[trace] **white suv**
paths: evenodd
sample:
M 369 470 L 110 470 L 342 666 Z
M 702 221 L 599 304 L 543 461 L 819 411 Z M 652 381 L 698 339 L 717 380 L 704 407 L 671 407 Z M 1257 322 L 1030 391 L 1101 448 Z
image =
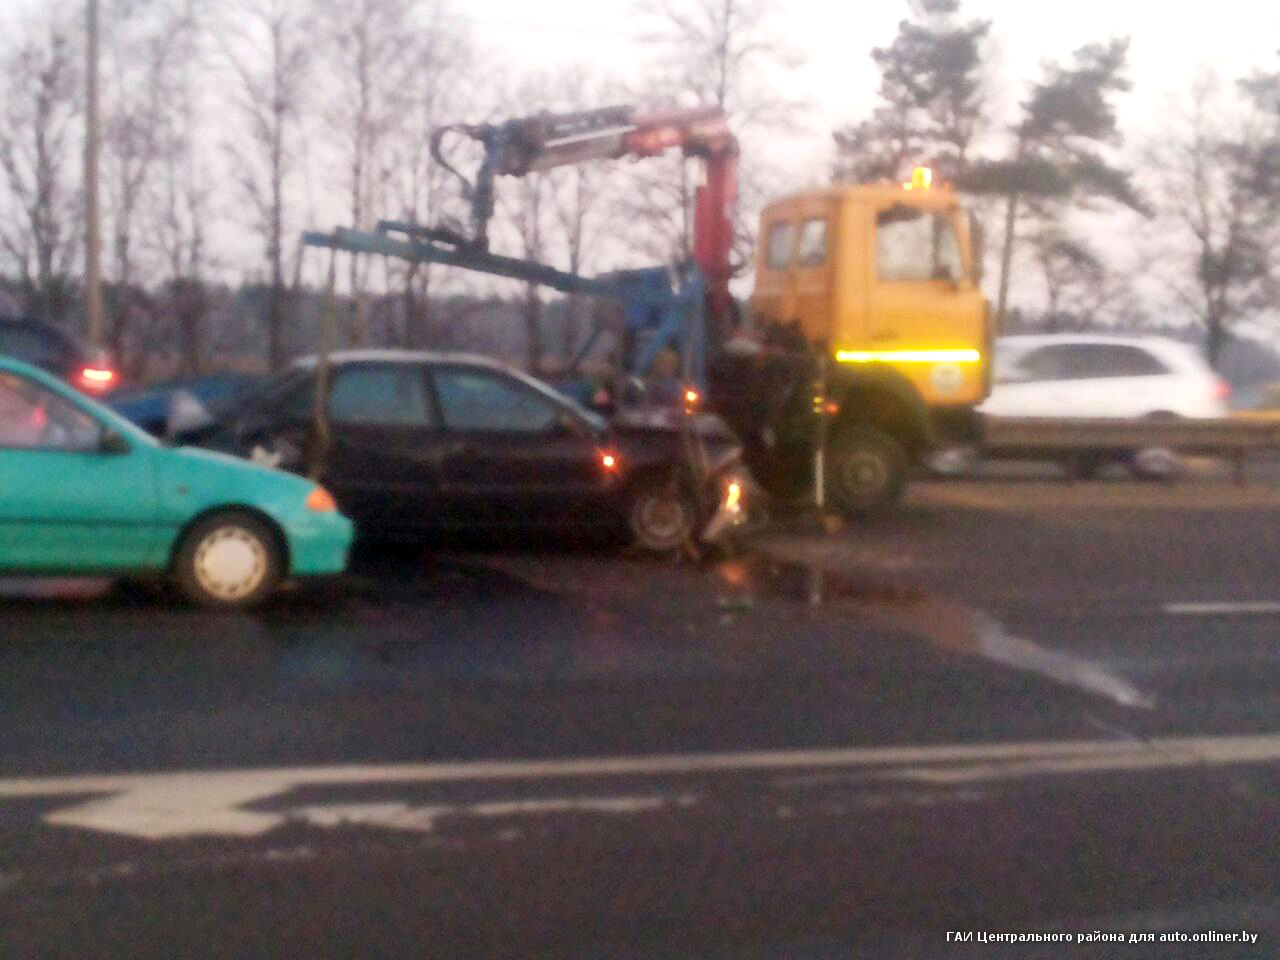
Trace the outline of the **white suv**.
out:
M 1001 417 L 1138 418 L 1159 416 L 1168 417 L 1207 418 L 1226 416 L 1230 386 L 1216 376 L 1193 346 L 1166 338 L 1071 334 L 1010 336 L 996 340 L 994 389 L 979 409 L 986 416 Z
M 993 391 L 978 410 L 988 418 L 1134 418 L 1157 417 L 1214 418 L 1226 415 L 1230 385 L 1217 377 L 1191 345 L 1160 337 L 1127 337 L 1103 335 L 1063 334 L 1007 336 L 996 341 Z M 1172 451 L 1160 448 L 1131 451 L 1121 456 L 1107 452 L 1073 459 L 1072 470 L 1087 477 L 1109 462 L 1123 462 L 1138 476 L 1165 477 L 1179 470 L 1179 459 Z M 981 453 L 971 448 L 949 448 L 937 452 L 927 461 L 932 472 L 949 477 L 969 472 Z M 1001 449 L 998 457 L 1042 457 L 1037 452 Z

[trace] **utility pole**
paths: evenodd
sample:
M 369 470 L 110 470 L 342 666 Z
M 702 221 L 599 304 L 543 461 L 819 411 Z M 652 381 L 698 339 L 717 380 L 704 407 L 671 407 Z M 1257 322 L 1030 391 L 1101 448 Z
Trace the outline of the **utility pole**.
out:
M 100 348 L 104 345 L 104 315 L 101 284 L 101 238 L 99 180 L 98 174 L 100 133 L 99 100 L 99 0 L 87 0 L 86 129 L 84 164 L 84 181 L 86 204 L 85 244 L 85 303 L 88 327 L 88 339 L 93 347 Z

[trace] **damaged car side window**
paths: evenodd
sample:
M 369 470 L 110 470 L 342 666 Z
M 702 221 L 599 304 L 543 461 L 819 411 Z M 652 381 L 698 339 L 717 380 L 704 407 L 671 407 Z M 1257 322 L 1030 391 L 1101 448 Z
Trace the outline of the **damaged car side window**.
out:
M 342 370 L 338 375 L 330 392 L 329 407 L 332 420 L 338 423 L 376 426 L 427 427 L 431 422 L 422 372 L 417 365 L 396 364 L 375 366 L 357 366 Z
M 438 369 L 434 374 L 438 398 L 445 427 L 455 431 L 545 433 L 552 429 L 560 412 L 555 405 L 522 385 L 486 371 L 457 369 Z

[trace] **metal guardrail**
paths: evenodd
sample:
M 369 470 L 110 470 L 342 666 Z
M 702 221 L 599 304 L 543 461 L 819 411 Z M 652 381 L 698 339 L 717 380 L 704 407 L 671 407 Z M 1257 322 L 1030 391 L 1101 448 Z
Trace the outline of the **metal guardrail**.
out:
M 1243 484 L 1245 463 L 1251 455 L 1280 451 L 1280 417 L 1264 413 L 1209 420 L 1164 419 L 984 418 L 982 450 L 987 453 L 1060 458 L 1071 464 L 1079 464 L 1085 456 L 1098 453 L 1122 453 L 1153 448 L 1165 448 L 1179 453 L 1214 456 L 1232 461 L 1235 483 Z

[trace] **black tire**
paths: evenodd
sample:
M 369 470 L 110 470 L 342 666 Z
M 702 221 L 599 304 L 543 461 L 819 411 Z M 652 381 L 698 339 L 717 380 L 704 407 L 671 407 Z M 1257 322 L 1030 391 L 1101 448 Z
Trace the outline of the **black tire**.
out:
M 639 479 L 629 492 L 626 504 L 626 517 L 628 532 L 632 545 L 643 551 L 656 554 L 669 554 L 679 550 L 691 541 L 697 530 L 699 511 L 698 503 L 687 486 L 673 477 L 656 475 Z
M 1107 456 L 1097 453 L 1095 454 L 1083 454 L 1067 460 L 1063 466 L 1070 480 L 1090 481 L 1096 478 L 1098 474 L 1109 462 Z
M 908 472 L 908 457 L 903 447 L 894 437 L 882 430 L 868 425 L 856 425 L 841 430 L 829 444 L 825 461 L 825 490 L 827 502 L 846 517 L 861 517 L 884 511 L 898 502 L 906 487 Z
M 203 518 L 187 531 L 174 554 L 172 577 L 180 592 L 195 605 L 217 609 L 247 609 L 258 605 L 274 592 L 284 575 L 284 558 L 276 531 L 261 519 L 241 511 L 225 511 Z
M 162 578 L 126 577 L 114 582 L 113 589 L 115 595 L 133 603 L 151 604 L 164 600 L 169 592 L 169 584 Z
M 1183 461 L 1176 451 L 1159 447 L 1153 447 L 1135 450 L 1126 464 L 1135 479 L 1169 482 L 1177 479 L 1182 470 Z
M 1137 479 L 1169 482 L 1176 480 L 1182 469 L 1182 460 L 1176 451 L 1166 448 L 1154 447 L 1134 450 L 1127 461 L 1127 465 L 1132 475 Z M 1182 419 L 1179 415 L 1170 411 L 1156 411 L 1146 415 L 1143 419 L 1165 422 L 1176 421 Z

